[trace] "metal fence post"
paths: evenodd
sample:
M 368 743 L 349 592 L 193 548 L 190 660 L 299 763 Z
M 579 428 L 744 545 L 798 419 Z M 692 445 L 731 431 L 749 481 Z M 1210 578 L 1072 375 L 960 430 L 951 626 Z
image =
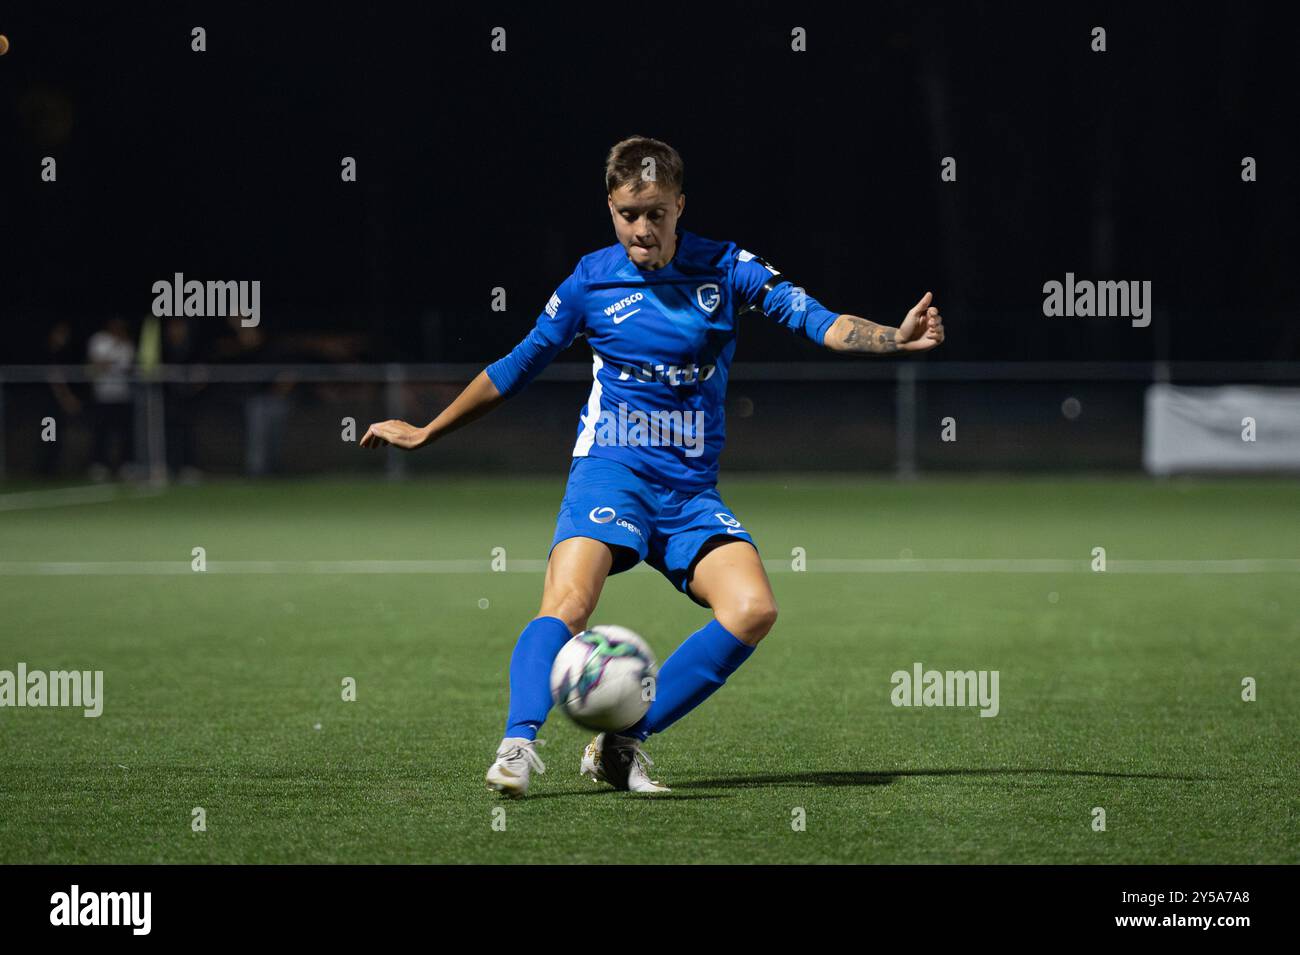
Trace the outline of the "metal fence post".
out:
M 145 400 L 146 419 L 148 427 L 147 439 L 148 459 L 148 471 L 150 482 L 157 485 L 166 485 L 168 478 L 165 423 L 165 407 L 164 386 L 158 382 L 150 382 L 146 385 Z

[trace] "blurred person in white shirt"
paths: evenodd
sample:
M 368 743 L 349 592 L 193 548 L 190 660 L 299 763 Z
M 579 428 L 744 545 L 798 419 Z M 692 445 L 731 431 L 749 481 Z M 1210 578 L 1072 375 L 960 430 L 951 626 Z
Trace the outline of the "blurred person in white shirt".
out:
M 88 340 L 87 359 L 92 369 L 93 424 L 94 432 L 91 472 L 92 479 L 102 480 L 119 471 L 131 455 L 133 405 L 130 374 L 134 365 L 136 351 L 126 321 L 119 317 L 114 317 Z

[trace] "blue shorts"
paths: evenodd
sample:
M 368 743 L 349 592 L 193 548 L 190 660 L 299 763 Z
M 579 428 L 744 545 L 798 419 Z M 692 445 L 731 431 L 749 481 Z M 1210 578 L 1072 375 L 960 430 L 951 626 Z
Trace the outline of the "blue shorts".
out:
M 702 606 L 708 606 L 691 592 L 688 585 L 698 561 L 713 548 L 731 540 L 743 540 L 755 546 L 752 538 L 724 504 L 715 487 L 695 492 L 679 491 L 646 478 L 613 460 L 586 456 L 574 457 L 551 548 L 571 537 L 590 537 L 616 547 L 612 575 L 628 570 L 643 560 L 667 577 L 673 586 Z

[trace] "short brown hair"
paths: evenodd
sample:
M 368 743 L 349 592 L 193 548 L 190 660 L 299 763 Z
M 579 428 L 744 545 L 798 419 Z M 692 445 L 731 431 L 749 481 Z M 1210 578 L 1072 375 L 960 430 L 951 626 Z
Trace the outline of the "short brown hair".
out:
M 645 186 L 645 182 L 655 181 L 663 188 L 682 192 L 684 180 L 684 164 L 678 152 L 671 146 L 663 142 L 649 137 L 633 136 L 616 143 L 611 149 L 607 157 L 605 169 L 605 181 L 608 194 L 623 186 L 630 185 L 634 193 L 639 193 Z M 648 158 L 654 161 L 648 164 L 644 161 Z

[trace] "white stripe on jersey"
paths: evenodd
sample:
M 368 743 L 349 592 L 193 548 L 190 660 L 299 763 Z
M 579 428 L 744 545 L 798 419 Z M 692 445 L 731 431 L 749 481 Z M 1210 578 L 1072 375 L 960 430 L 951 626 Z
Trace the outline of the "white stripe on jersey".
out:
M 596 428 L 601 411 L 602 386 L 597 375 L 603 364 L 603 359 L 593 350 L 593 383 L 590 393 L 586 413 L 583 418 L 584 427 L 578 438 L 574 448 L 572 456 L 587 456 L 595 440 Z

